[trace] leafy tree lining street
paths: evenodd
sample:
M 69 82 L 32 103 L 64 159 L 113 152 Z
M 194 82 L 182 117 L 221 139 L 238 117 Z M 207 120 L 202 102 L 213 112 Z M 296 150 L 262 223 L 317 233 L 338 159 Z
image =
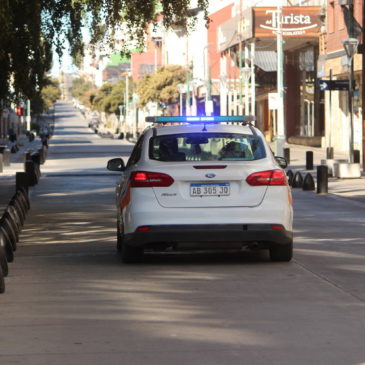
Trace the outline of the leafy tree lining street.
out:
M 154 74 L 146 74 L 136 85 L 129 79 L 129 90 L 128 95 L 131 99 L 134 89 L 138 97 L 138 101 L 139 107 L 143 108 L 150 102 L 158 103 L 160 107 L 164 108 L 165 106 L 173 103 L 177 103 L 179 99 L 178 84 L 185 83 L 186 79 L 186 69 L 178 65 L 170 65 L 159 68 Z M 82 78 L 75 79 L 73 83 L 72 92 L 73 97 L 81 101 L 84 106 L 97 111 L 109 113 L 120 114 L 120 106 L 125 104 L 126 94 L 125 90 L 127 85 L 123 76 L 116 84 L 106 83 L 101 87 L 97 89 L 89 82 Z
M 130 30 L 128 37 L 139 45 L 143 43 L 147 23 L 156 19 L 157 14 L 162 12 L 164 25 L 168 28 L 177 24 L 181 27 L 189 28 L 195 17 L 189 17 L 189 0 L 92 0 L 0 0 L 0 23 L 2 27 L 0 34 L 0 100 L 14 100 L 22 96 L 31 99 L 39 95 L 41 89 L 47 84 L 46 73 L 50 69 L 52 61 L 52 48 L 61 56 L 64 51 L 65 39 L 70 44 L 70 53 L 76 63 L 80 61 L 83 54 L 83 44 L 82 29 L 86 26 L 90 31 L 91 43 L 96 43 L 106 38 L 113 44 L 114 33 L 122 24 Z M 207 13 L 208 0 L 198 0 L 196 4 Z M 129 43 L 125 38 L 125 48 Z

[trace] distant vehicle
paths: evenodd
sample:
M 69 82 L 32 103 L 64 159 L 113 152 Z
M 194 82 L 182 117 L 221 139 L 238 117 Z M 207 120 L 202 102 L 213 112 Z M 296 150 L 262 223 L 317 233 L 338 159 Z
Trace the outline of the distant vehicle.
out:
M 96 119 L 92 119 L 89 123 L 89 125 L 88 123 L 89 128 L 93 129 L 94 131 L 98 129 L 102 123 L 100 120 Z
M 117 225 L 117 249 L 121 252 L 122 260 L 127 263 L 141 261 L 145 250 L 171 250 L 213 248 L 250 248 L 269 249 L 271 261 L 291 261 L 293 253 L 293 216 L 291 192 L 285 172 L 286 162 L 284 158 L 274 157 L 261 132 L 250 123 L 247 117 L 160 117 L 146 118 L 154 124 L 144 131 L 138 140 L 126 166 L 121 158 L 109 160 L 107 168 L 112 171 L 121 171 L 121 177 L 116 187 Z

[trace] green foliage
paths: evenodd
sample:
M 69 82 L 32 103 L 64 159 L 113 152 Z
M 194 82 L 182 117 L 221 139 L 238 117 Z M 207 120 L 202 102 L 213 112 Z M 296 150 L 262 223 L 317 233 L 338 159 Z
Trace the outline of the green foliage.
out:
M 57 80 L 50 78 L 45 79 L 45 84 L 42 89 L 33 96 L 31 100 L 31 108 L 33 114 L 38 114 L 46 111 L 61 97 L 61 92 L 59 84 Z
M 126 86 L 124 78 L 118 80 L 118 82 L 114 84 L 110 83 L 106 83 L 100 88 L 93 101 L 93 109 L 107 113 L 111 113 L 120 114 L 119 106 L 125 104 L 125 90 Z M 128 94 L 129 98 L 131 97 L 133 86 L 132 80 L 129 80 L 129 90 Z
M 47 110 L 60 98 L 61 94 L 61 92 L 58 81 L 51 79 L 49 79 L 49 83 L 45 86 L 42 88 L 41 93 L 42 100 L 44 101 L 44 109 Z
M 94 88 L 94 86 L 91 82 L 86 80 L 83 78 L 77 78 L 73 80 L 73 81 L 71 89 L 71 93 L 74 98 L 78 99 L 82 96 L 88 91 Z
M 163 22 L 166 27 L 178 26 L 187 29 L 192 25 L 194 17 L 190 9 L 190 0 L 39 0 L 0 0 L 0 22 L 1 26 L 0 39 L 0 99 L 15 99 L 22 96 L 33 98 L 37 96 L 46 82 L 46 74 L 51 66 L 53 47 L 61 57 L 65 47 L 65 39 L 70 44 L 70 53 L 76 64 L 82 59 L 83 47 L 82 26 L 87 27 L 91 33 L 91 42 L 95 44 L 106 39 L 112 44 L 116 30 L 120 29 L 121 24 L 126 25 L 130 31 L 126 37 L 134 41 L 139 47 L 143 44 L 147 23 L 157 19 L 157 13 L 163 12 Z M 207 19 L 207 12 L 208 0 L 197 0 L 198 7 L 204 10 Z M 128 39 L 125 39 L 125 51 L 128 47 Z
M 16 99 L 22 96 L 29 98 L 35 97 L 37 93 L 46 84 L 46 72 L 50 69 L 52 56 L 51 47 L 51 40 L 44 36 L 42 29 L 42 23 L 41 12 L 43 0 L 0 0 L 0 22 L 1 26 L 0 39 L 0 99 Z M 13 94 L 8 90 L 13 89 Z
M 176 84 L 185 83 L 186 79 L 186 70 L 184 67 L 176 65 L 170 65 L 168 66 L 164 66 L 158 69 L 156 73 L 145 75 L 137 85 L 137 93 L 139 97 L 139 105 L 143 107 L 149 102 L 157 102 L 161 105 L 166 105 L 176 103 L 179 98 L 179 92 Z

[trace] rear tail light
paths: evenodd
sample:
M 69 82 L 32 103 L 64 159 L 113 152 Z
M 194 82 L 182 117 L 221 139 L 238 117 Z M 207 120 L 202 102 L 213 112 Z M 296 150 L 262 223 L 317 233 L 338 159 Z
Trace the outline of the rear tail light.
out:
M 136 230 L 136 231 L 141 232 L 146 232 L 151 230 L 151 226 L 139 226 Z
M 173 178 L 167 174 L 155 172 L 137 171 L 133 172 L 130 179 L 132 188 L 143 187 L 167 187 L 173 184 L 174 182 Z
M 280 225 L 273 225 L 271 226 L 272 230 L 284 230 L 285 229 L 284 226 Z
M 274 186 L 287 185 L 287 178 L 285 172 L 282 170 L 266 170 L 268 171 L 263 171 L 254 173 L 248 176 L 246 180 L 247 183 L 252 186 Z

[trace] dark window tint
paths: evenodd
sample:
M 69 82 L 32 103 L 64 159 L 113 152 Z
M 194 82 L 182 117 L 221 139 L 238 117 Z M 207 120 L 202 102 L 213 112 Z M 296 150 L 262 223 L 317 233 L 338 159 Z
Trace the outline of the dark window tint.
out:
M 250 161 L 260 159 L 266 157 L 264 145 L 260 137 L 252 135 L 225 133 L 205 133 L 187 134 L 180 134 L 156 136 L 150 139 L 149 154 L 150 159 L 161 161 L 220 161 L 227 160 Z

